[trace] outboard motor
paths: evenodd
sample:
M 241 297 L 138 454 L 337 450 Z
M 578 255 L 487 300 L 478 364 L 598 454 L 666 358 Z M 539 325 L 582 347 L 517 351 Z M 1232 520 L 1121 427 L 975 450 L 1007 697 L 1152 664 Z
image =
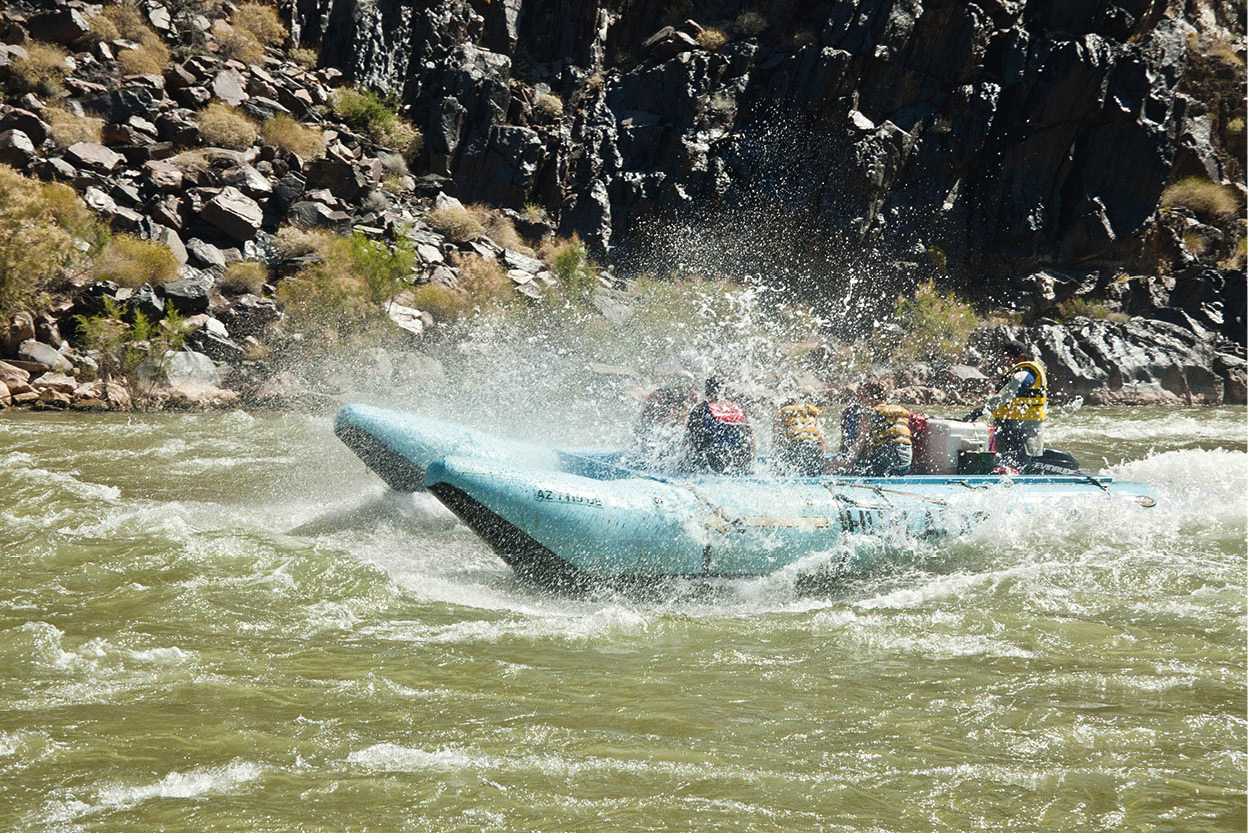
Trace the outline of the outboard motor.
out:
M 1066 452 L 1054 449 L 1045 449 L 1044 453 L 1037 457 L 1028 457 L 1022 467 L 1021 474 L 1028 475 L 1075 475 L 1081 473 L 1080 465 L 1072 455 Z

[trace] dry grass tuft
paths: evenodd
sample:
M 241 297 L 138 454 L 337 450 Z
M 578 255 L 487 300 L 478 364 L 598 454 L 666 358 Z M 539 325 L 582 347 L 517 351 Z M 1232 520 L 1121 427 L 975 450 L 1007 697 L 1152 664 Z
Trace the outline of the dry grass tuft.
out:
M 262 63 L 264 59 L 264 48 L 250 33 L 240 30 L 229 31 L 216 35 L 216 41 L 224 55 L 232 59 L 237 60 L 249 65 Z
M 168 65 L 171 57 L 168 48 L 162 43 L 158 41 L 152 44 L 142 43 L 138 48 L 123 50 L 116 55 L 117 62 L 122 68 L 124 73 L 130 75 L 160 75 Z
M 64 91 L 64 80 L 67 74 L 66 58 L 67 53 L 55 45 L 41 42 L 35 42 L 26 47 L 27 57 L 14 60 L 10 68 L 10 79 L 20 92 L 26 91 L 49 96 L 58 95 Z
M 545 93 L 537 96 L 533 106 L 534 113 L 545 121 L 556 121 L 562 118 L 564 111 L 564 104 L 560 97 L 551 93 Z
M 145 240 L 126 234 L 119 234 L 110 239 L 97 261 L 97 275 L 100 280 L 111 280 L 124 287 L 136 288 L 146 283 L 156 287 L 177 277 L 179 266 L 177 259 L 169 247 L 161 243 Z
M 429 212 L 425 219 L 433 227 L 453 241 L 462 243 L 478 239 L 486 231 L 479 217 L 473 212 L 457 206 L 447 206 L 436 208 Z
M 1233 188 L 1203 179 L 1194 177 L 1184 179 L 1167 187 L 1161 197 L 1160 204 L 1164 207 L 1180 207 L 1187 208 L 1203 219 L 1225 218 L 1234 215 L 1239 209 L 1239 200 Z
M 87 268 L 91 255 L 105 235 L 104 229 L 70 186 L 53 183 L 45 184 L 23 176 L 7 165 L 0 164 L 0 321 L 7 321 L 10 313 L 37 307 L 44 289 L 66 276 Z
M 78 142 L 100 142 L 104 120 L 100 118 L 88 116 L 79 116 L 59 105 L 50 105 L 43 110 L 43 117 L 51 127 L 51 139 L 58 148 L 66 148 Z
M 315 69 L 319 60 L 319 55 L 316 49 L 301 47 L 290 50 L 289 55 L 292 61 L 307 69 Z
M 722 29 L 711 27 L 706 28 L 699 32 L 696 38 L 697 43 L 703 48 L 709 51 L 715 52 L 722 48 L 728 40 L 727 36 Z
M 257 3 L 245 3 L 238 6 L 229 19 L 234 29 L 248 32 L 257 42 L 270 46 L 280 46 L 286 39 L 288 32 L 287 27 L 281 20 L 273 7 Z
M 312 254 L 329 252 L 339 238 L 330 231 L 318 229 L 305 229 L 295 226 L 284 226 L 277 231 L 274 243 L 277 254 L 283 258 L 294 258 Z
M 306 160 L 315 159 L 325 154 L 326 143 L 320 130 L 303 125 L 288 114 L 280 113 L 264 122 L 262 131 L 265 144 L 281 148 Z
M 514 299 L 515 295 L 512 282 L 507 276 L 505 268 L 496 260 L 484 258 L 478 255 L 469 255 L 460 259 L 458 266 L 460 284 L 474 304 L 484 309 L 495 308 Z
M 225 104 L 220 102 L 214 102 L 198 114 L 197 120 L 201 133 L 201 137 L 205 144 L 222 148 L 242 150 L 249 148 L 259 136 L 259 129 L 253 120 Z
M 503 248 L 521 252 L 532 256 L 532 251 L 517 231 L 512 220 L 498 210 L 479 204 L 468 205 L 468 210 L 482 227 L 486 236 Z
M 411 305 L 423 312 L 429 313 L 435 321 L 447 322 L 457 319 L 469 310 L 470 304 L 466 296 L 451 288 L 439 284 L 427 283 L 417 287 L 409 293 Z
M 738 32 L 747 37 L 756 37 L 760 35 L 769 27 L 766 18 L 757 11 L 748 10 L 740 13 L 735 22 L 735 27 Z
M 143 14 L 133 2 L 124 2 L 120 5 L 106 7 L 100 17 L 104 19 L 99 24 L 92 22 L 92 30 L 96 37 L 115 30 L 114 40 L 118 37 L 138 43 L 138 48 L 118 51 L 117 60 L 126 74 L 160 74 L 170 61 L 170 53 L 162 38 L 148 25 Z
M 268 268 L 259 261 L 249 260 L 228 264 L 217 286 L 227 295 L 253 294 L 260 295 L 268 278 Z

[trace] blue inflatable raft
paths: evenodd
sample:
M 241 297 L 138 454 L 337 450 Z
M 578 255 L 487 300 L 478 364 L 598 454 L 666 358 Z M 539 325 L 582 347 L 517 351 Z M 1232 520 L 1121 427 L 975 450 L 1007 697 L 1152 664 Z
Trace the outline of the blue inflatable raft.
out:
M 1017 506 L 1066 497 L 1130 500 L 1151 508 L 1156 500 L 1149 487 L 1100 475 L 847 477 L 774 478 L 709 475 L 655 475 L 628 468 L 622 452 L 556 450 L 406 413 L 361 405 L 348 405 L 338 413 L 334 432 L 395 491 L 428 490 L 495 550 L 521 577 L 556 587 L 641 583 L 663 576 L 732 577 L 768 574 L 815 552 L 829 551 L 848 534 L 884 533 L 927 538 L 963 531 L 976 520 L 975 502 L 963 500 L 989 488 L 1002 490 L 1001 499 Z M 866 548 L 844 567 L 868 568 L 883 550 Z

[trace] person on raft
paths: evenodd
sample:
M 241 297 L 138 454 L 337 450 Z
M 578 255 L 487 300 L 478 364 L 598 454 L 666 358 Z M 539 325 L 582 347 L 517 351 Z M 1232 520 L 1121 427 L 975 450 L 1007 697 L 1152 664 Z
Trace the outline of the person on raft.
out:
M 1028 355 L 1026 347 L 1018 342 L 1010 342 L 1003 348 L 1004 369 L 999 390 L 982 405 L 963 417 L 963 422 L 975 422 L 988 412 L 993 419 L 997 467 L 1017 474 L 1032 460 L 1044 456 L 1043 427 L 1046 416 L 1047 392 L 1047 379 L 1044 367 Z
M 860 385 L 856 395 L 857 403 L 846 408 L 842 416 L 843 451 L 839 457 L 842 462 L 840 472 L 871 477 L 905 476 L 908 472 L 913 458 L 912 439 L 909 426 L 910 412 L 902 406 L 886 403 L 887 388 L 878 381 L 870 380 Z
M 725 386 L 718 376 L 710 376 L 705 385 L 706 399 L 692 408 L 686 423 L 687 453 L 684 469 L 688 471 L 727 474 L 748 474 L 753 471 L 755 456 L 755 438 L 746 413 L 740 405 L 726 398 Z
M 648 396 L 633 434 L 635 443 L 629 454 L 632 464 L 640 468 L 658 471 L 672 471 L 678 467 L 685 448 L 686 425 L 691 410 L 698 401 L 699 396 L 693 381 L 693 375 L 683 370 Z
M 773 430 L 773 448 L 776 454 L 776 469 L 780 474 L 809 477 L 823 474 L 826 460 L 826 439 L 820 419 L 821 409 L 813 404 L 790 396 L 781 404 Z

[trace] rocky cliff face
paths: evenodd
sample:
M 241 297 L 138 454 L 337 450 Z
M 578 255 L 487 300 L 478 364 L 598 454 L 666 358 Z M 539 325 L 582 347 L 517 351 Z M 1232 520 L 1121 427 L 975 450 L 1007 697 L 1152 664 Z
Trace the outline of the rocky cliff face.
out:
M 650 219 L 703 222 L 708 233 L 729 227 L 721 242 L 731 262 L 769 237 L 818 241 L 819 260 L 856 259 L 865 251 L 919 265 L 932 255 L 971 282 L 1029 272 L 1042 265 L 1078 268 L 1117 267 L 1140 257 L 1156 224 L 1158 200 L 1168 182 L 1192 175 L 1215 181 L 1243 177 L 1237 155 L 1226 151 L 1214 119 L 1228 119 L 1185 82 L 1193 43 L 1226 25 L 1242 36 L 1242 14 L 1232 3 L 1143 0 L 998 1 L 880 0 L 676 3 L 630 0 L 296 0 L 296 32 L 305 43 L 321 43 L 321 59 L 360 83 L 400 93 L 425 131 L 429 165 L 477 197 L 509 205 L 538 201 L 598 247 L 622 254 L 647 242 Z M 547 88 L 568 104 L 563 119 L 546 119 L 532 105 Z M 729 36 L 722 45 L 698 32 L 714 22 Z M 1176 259 L 1153 255 L 1148 266 L 1168 272 Z

